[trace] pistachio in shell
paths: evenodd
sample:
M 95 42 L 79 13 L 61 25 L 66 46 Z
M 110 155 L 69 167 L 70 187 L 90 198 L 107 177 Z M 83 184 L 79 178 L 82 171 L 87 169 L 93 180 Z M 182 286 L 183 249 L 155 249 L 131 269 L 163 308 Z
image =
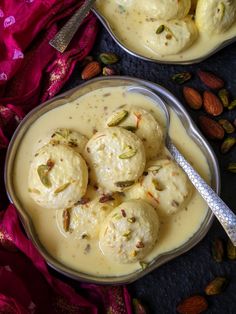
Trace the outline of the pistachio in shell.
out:
M 229 152 L 233 147 L 236 143 L 236 138 L 232 137 L 227 137 L 229 138 L 226 138 L 222 144 L 220 149 L 222 154 L 225 154 Z
M 114 53 L 110 52 L 105 52 L 107 53 L 101 53 L 99 56 L 99 58 L 103 64 L 108 65 L 113 64 L 119 61 L 119 57 Z
M 218 122 L 224 129 L 228 135 L 229 134 L 230 134 L 235 132 L 235 128 L 233 124 L 229 121 L 226 119 L 220 119 Z
M 120 111 L 115 113 L 111 118 L 107 125 L 110 127 L 113 127 L 118 125 L 127 118 L 127 117 L 129 113 L 127 110 L 122 110 Z
M 236 162 L 232 162 L 231 164 L 230 162 L 227 168 L 228 171 L 232 173 L 236 173 Z
M 229 105 L 229 94 L 228 90 L 224 89 L 221 89 L 218 93 L 218 97 L 219 97 L 224 107 L 228 107 Z
M 224 277 L 217 277 L 209 283 L 205 288 L 205 291 L 206 295 L 216 295 L 222 293 L 226 288 L 228 284 L 228 280 Z
M 178 73 L 172 76 L 172 81 L 176 83 L 181 85 L 182 84 L 188 81 L 192 78 L 192 76 L 190 72 L 181 72 L 183 73 Z
M 236 247 L 235 247 L 230 239 L 228 239 L 227 244 L 227 255 L 228 259 L 232 260 L 236 260 Z
M 217 262 L 222 262 L 224 258 L 224 254 L 225 256 L 223 241 L 221 239 L 217 238 L 213 241 L 211 249 L 212 253 L 212 255 L 213 259 Z
M 236 100 L 233 100 L 228 107 L 229 110 L 235 109 L 236 107 Z

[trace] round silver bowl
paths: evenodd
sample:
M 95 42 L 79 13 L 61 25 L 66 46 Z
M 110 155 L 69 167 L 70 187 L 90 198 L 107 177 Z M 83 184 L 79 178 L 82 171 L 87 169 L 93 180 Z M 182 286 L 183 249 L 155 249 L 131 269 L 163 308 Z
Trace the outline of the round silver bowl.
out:
M 128 275 L 116 277 L 98 277 L 77 271 L 61 263 L 52 256 L 46 250 L 39 240 L 36 230 L 30 217 L 27 212 L 27 208 L 24 208 L 20 202 L 14 188 L 13 180 L 14 166 L 14 162 L 17 151 L 25 134 L 31 125 L 40 117 L 47 112 L 66 103 L 70 102 L 87 93 L 103 87 L 114 86 L 142 86 L 150 89 L 161 97 L 176 113 L 182 122 L 189 135 L 197 144 L 201 149 L 206 158 L 210 168 L 212 179 L 211 185 L 218 194 L 220 190 L 220 178 L 219 169 L 216 157 L 211 148 L 199 131 L 179 101 L 168 91 L 164 88 L 156 84 L 146 81 L 134 78 L 117 76 L 118 77 L 103 77 L 94 79 L 48 101 L 31 111 L 23 120 L 15 132 L 10 143 L 7 153 L 5 167 L 5 183 L 9 199 L 16 207 L 26 232 L 28 236 L 41 254 L 50 266 L 59 272 L 71 278 L 86 282 L 91 282 L 101 284 L 119 284 L 132 282 L 144 276 L 163 264 L 189 250 L 197 244 L 207 233 L 213 221 L 213 215 L 210 209 L 207 214 L 202 224 L 199 229 L 186 243 L 179 247 L 166 253 L 160 255 L 153 260 L 146 269 L 137 271 Z
M 106 29 L 116 43 L 124 50 L 131 55 L 141 59 L 147 61 L 163 64 L 169 64 L 186 65 L 199 63 L 207 59 L 211 56 L 213 55 L 227 46 L 235 42 L 236 40 L 236 34 L 231 38 L 224 40 L 217 45 L 216 45 L 214 49 L 209 51 L 208 53 L 198 58 L 196 58 L 189 60 L 172 60 L 174 61 L 168 60 L 163 60 L 156 58 L 150 58 L 143 55 L 131 49 L 126 45 L 125 45 L 119 37 L 113 30 L 111 25 L 106 17 L 95 7 L 91 9 L 93 12 L 97 17 Z

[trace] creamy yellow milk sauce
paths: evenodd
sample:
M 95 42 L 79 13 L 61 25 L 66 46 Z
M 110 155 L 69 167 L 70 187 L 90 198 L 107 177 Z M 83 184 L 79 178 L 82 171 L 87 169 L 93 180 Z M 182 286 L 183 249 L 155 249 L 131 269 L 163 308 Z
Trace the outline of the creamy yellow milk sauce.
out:
M 118 1 L 110 0 L 96 0 L 96 10 L 106 18 L 113 32 L 123 45 L 134 52 L 149 58 L 164 61 L 188 61 L 203 57 L 214 51 L 220 44 L 236 36 L 236 22 L 225 32 L 221 34 L 209 34 L 199 31 L 199 35 L 195 42 L 188 48 L 177 54 L 167 55 L 159 54 L 150 47 L 148 38 L 142 30 L 145 23 L 148 31 L 153 31 L 153 24 L 155 30 L 155 24 L 156 22 L 151 19 L 143 12 L 137 10 L 132 6 L 126 5 L 125 7 L 118 4 Z
M 32 218 L 37 233 L 42 244 L 50 254 L 62 263 L 76 270 L 86 273 L 101 276 L 118 276 L 130 273 L 140 269 L 140 263 L 122 264 L 111 261 L 103 255 L 99 248 L 98 238 L 91 240 L 78 238 L 76 233 L 63 232 L 61 220 L 62 212 L 42 208 L 31 199 L 28 192 L 28 176 L 30 163 L 37 149 L 46 143 L 49 135 L 56 128 L 60 127 L 74 129 L 90 138 L 96 130 L 102 129 L 106 120 L 117 107 L 125 104 L 139 106 L 152 112 L 156 119 L 163 125 L 163 117 L 150 99 L 140 94 L 127 92 L 125 87 L 108 87 L 90 92 L 74 101 L 53 109 L 42 116 L 28 129 L 17 152 L 14 168 L 14 187 L 21 203 Z M 161 223 L 159 239 L 151 253 L 145 258 L 145 262 L 150 262 L 161 253 L 169 251 L 182 245 L 197 232 L 203 221 L 207 212 L 207 206 L 195 190 L 187 208 L 167 218 L 161 218 Z M 171 118 L 170 135 L 177 146 L 203 178 L 210 182 L 210 172 L 206 159 L 198 146 L 189 137 L 176 114 L 171 110 Z

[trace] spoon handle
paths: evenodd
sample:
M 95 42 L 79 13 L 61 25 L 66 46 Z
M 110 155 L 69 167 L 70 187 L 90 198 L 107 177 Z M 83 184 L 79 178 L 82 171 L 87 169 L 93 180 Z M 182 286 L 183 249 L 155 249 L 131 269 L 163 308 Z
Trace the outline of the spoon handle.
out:
M 185 172 L 188 176 L 190 180 L 202 197 L 206 202 L 225 230 L 232 242 L 235 247 L 236 245 L 236 216 L 230 209 L 222 200 L 204 180 L 200 176 L 186 160 L 175 146 L 169 139 L 167 142 L 167 147 L 175 160 Z
M 86 0 L 83 5 L 79 8 L 67 22 L 55 36 L 54 38 L 49 41 L 49 44 L 57 50 L 62 53 L 64 52 L 83 21 L 89 12 L 95 1 L 96 0 Z

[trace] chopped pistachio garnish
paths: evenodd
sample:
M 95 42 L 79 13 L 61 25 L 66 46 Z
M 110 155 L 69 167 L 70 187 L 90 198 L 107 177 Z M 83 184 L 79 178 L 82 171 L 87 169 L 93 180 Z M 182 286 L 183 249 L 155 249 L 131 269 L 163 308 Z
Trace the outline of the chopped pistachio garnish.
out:
M 135 250 L 131 252 L 131 256 L 134 257 L 136 257 L 138 253 L 136 250 Z
M 131 180 L 129 181 L 120 181 L 115 183 L 116 186 L 122 188 L 128 187 L 134 184 L 136 182 Z
M 135 154 L 136 156 L 137 151 L 136 149 L 131 147 L 132 146 L 127 146 L 127 148 L 125 152 L 120 155 L 119 156 L 120 159 L 127 159 L 132 158 Z
M 52 186 L 51 182 L 49 178 L 49 172 L 51 171 L 52 167 L 47 165 L 41 165 L 39 166 L 38 166 L 37 170 L 40 180 L 45 187 L 50 188 Z
M 157 174 L 162 167 L 161 165 L 152 165 L 154 166 L 150 166 L 147 170 L 148 172 L 152 172 L 154 176 L 156 174 Z
M 33 189 L 29 188 L 28 190 L 30 193 L 41 194 L 41 193 L 38 189 L 32 188 Z
M 225 5 L 223 2 L 220 2 L 218 6 L 217 11 L 219 14 L 220 20 L 222 20 L 223 19 L 225 14 L 225 8 L 226 10 Z
M 88 239 L 89 238 L 88 234 L 84 233 L 81 235 L 82 240 L 83 239 Z
M 131 233 L 132 233 L 131 230 L 127 230 L 129 231 L 125 232 L 122 236 L 126 238 L 130 237 Z
M 115 113 L 112 117 L 110 121 L 107 125 L 110 127 L 113 127 L 118 125 L 127 118 L 127 117 L 129 113 L 127 110 L 122 110 L 120 111 Z
M 156 34 L 161 34 L 165 29 L 165 24 L 164 26 L 163 24 L 159 26 L 156 31 Z
M 135 223 L 136 219 L 135 217 L 131 217 L 126 220 L 130 223 Z
M 116 213 L 111 217 L 117 220 L 121 219 L 122 217 L 120 214 Z
M 148 264 L 148 263 L 140 261 L 139 263 L 142 269 L 143 270 L 147 268 Z
M 122 14 L 126 12 L 126 10 L 124 6 L 122 5 L 118 5 L 119 12 Z
M 62 215 L 63 219 L 63 227 L 66 232 L 70 231 L 69 230 L 70 222 L 70 216 L 71 208 L 66 209 L 64 210 Z
M 160 184 L 156 179 L 153 179 L 152 182 L 154 186 L 157 191 L 163 191 L 163 189 Z
M 138 129 L 137 128 L 136 126 L 122 126 L 123 128 L 129 131 L 134 132 Z
M 66 183 L 57 188 L 54 192 L 55 195 L 59 194 L 59 193 L 64 191 L 71 183 L 69 182 Z

